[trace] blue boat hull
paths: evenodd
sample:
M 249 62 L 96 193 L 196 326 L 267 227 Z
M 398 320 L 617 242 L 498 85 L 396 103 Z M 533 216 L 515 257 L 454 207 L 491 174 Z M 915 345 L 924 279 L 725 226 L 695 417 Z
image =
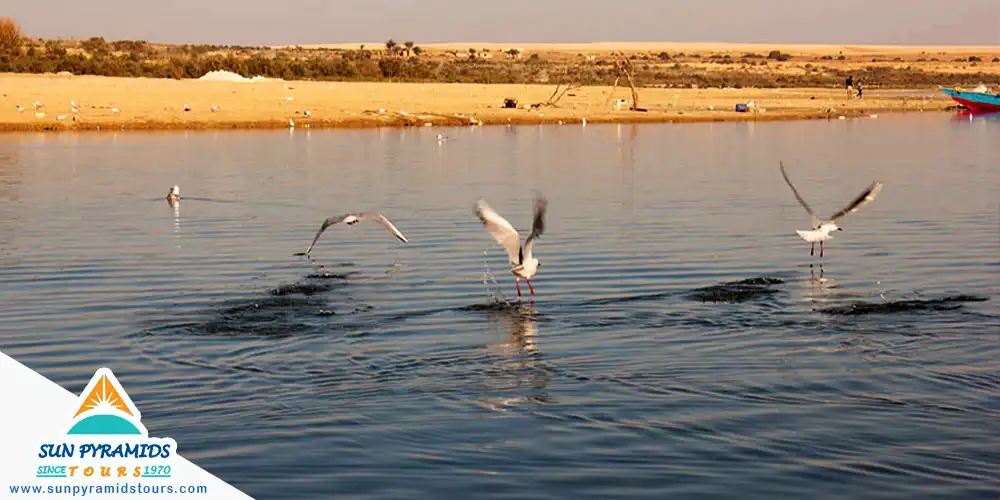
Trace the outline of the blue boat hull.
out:
M 947 95 L 960 104 L 975 113 L 987 113 L 1000 112 L 1000 95 L 994 95 L 977 92 L 964 92 L 945 88 L 941 90 Z

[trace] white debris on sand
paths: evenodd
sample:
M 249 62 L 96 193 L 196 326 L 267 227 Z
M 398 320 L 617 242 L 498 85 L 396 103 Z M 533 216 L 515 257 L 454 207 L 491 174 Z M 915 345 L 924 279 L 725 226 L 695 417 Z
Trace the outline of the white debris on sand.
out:
M 220 71 L 211 71 L 199 78 L 199 80 L 210 81 L 221 81 L 238 82 L 251 81 L 247 78 L 234 72 L 218 70 Z
M 208 72 L 198 80 L 207 81 L 245 82 L 278 81 L 284 81 L 281 79 L 264 77 L 260 76 L 255 76 L 252 78 L 247 78 L 233 72 L 222 70 Z

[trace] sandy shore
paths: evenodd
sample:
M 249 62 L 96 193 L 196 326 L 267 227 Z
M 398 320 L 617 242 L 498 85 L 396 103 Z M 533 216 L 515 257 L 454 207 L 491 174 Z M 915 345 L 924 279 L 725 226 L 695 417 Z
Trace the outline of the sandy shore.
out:
M 522 106 L 547 100 L 554 90 L 553 85 L 503 85 L 390 83 L 288 82 L 276 81 L 245 83 L 205 81 L 81 76 L 0 74 L 0 131 L 163 129 L 288 128 L 292 119 L 297 127 L 451 126 L 477 124 L 579 123 L 585 118 L 591 123 L 680 122 L 799 119 L 861 116 L 896 111 L 941 111 L 955 104 L 935 90 L 890 90 L 866 92 L 864 99 L 848 98 L 844 89 L 639 89 L 639 103 L 648 113 L 613 109 L 610 87 L 584 87 L 567 94 L 556 107 L 506 109 L 499 107 L 505 98 L 514 98 Z M 735 105 L 752 100 L 761 108 L 759 113 L 735 113 Z M 613 98 L 630 100 L 629 89 L 619 87 Z M 71 100 L 78 104 L 78 112 L 71 111 Z M 37 100 L 43 107 L 36 111 L 34 104 Z

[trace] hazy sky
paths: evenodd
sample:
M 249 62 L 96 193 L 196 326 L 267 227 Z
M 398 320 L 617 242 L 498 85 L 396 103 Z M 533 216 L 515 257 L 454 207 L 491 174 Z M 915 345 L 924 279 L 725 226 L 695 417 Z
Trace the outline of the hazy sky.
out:
M 489 2 L 463 0 L 11 0 L 0 12 L 17 20 L 28 35 L 45 38 L 103 36 L 107 39 L 140 39 L 157 42 L 264 45 L 383 41 L 389 37 L 421 43 L 463 41 L 500 42 L 671 41 L 774 42 L 799 43 L 1000 45 L 1000 0 L 555 0 L 508 0 Z

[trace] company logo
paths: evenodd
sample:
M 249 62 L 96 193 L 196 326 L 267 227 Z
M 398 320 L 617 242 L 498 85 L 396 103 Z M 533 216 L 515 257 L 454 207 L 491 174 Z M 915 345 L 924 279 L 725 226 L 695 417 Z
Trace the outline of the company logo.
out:
M 141 414 L 109 368 L 100 368 L 94 375 L 80 396 L 78 407 L 72 415 L 67 415 L 67 426 L 56 439 L 40 444 L 36 478 L 63 478 L 82 481 L 120 480 L 124 478 L 171 478 L 173 459 L 177 452 L 176 442 L 171 438 L 151 438 L 141 420 Z

